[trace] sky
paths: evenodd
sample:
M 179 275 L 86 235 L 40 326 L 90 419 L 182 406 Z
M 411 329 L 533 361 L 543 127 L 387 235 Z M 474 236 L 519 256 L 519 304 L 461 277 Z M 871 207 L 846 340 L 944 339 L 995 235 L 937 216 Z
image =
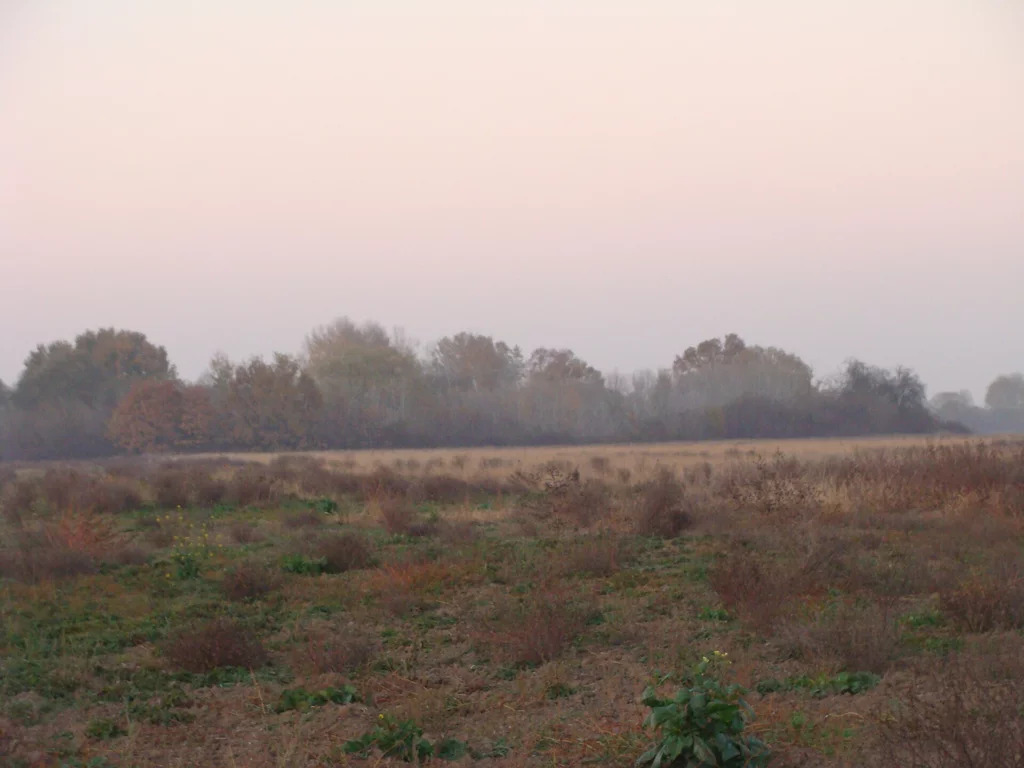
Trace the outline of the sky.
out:
M 425 344 L 466 329 L 523 346 L 569 347 L 605 372 L 668 367 L 676 354 L 705 338 L 736 331 L 750 343 L 780 346 L 801 355 L 824 377 L 852 356 L 883 366 L 910 365 L 934 391 L 970 389 L 979 400 L 995 375 L 1024 369 L 1024 3 L 1001 0 L 777 0 L 758 4 L 747 0 L 336 0 L 0 0 L 0 379 L 12 383 L 32 347 L 99 327 L 130 328 L 165 346 L 184 377 L 197 377 L 217 350 L 237 359 L 275 351 L 298 352 L 308 330 L 343 315 L 402 329 Z

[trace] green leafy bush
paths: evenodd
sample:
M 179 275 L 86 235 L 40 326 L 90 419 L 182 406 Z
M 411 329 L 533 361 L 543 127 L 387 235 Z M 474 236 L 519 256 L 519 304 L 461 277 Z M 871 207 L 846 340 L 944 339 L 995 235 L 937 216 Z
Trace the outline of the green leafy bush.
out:
M 450 738 L 444 740 L 435 745 L 423 737 L 423 730 L 411 719 L 398 721 L 385 714 L 381 714 L 376 728 L 357 739 L 346 742 L 343 749 L 346 754 L 354 754 L 367 759 L 374 748 L 378 749 L 384 757 L 396 758 L 405 762 L 413 762 L 422 763 L 434 757 L 444 760 L 458 760 L 470 752 L 468 747 L 464 742 Z
M 757 692 L 763 695 L 781 691 L 806 690 L 815 698 L 823 698 L 830 695 L 857 695 L 873 688 L 882 680 L 879 676 L 869 672 L 844 672 L 831 677 L 826 676 L 812 677 L 806 676 L 792 677 L 785 680 L 769 679 L 759 682 L 756 687 Z
M 657 742 L 637 760 L 637 765 L 655 768 L 739 768 L 745 766 L 759 767 L 767 765 L 771 753 L 765 744 L 755 737 L 742 735 L 746 725 L 753 720 L 753 714 L 743 697 L 746 691 L 739 685 L 722 683 L 710 670 L 725 663 L 724 655 L 716 652 L 711 660 L 705 656 L 673 698 L 661 699 L 653 685 L 644 690 L 642 702 L 652 710 L 644 722 L 645 727 L 656 729 Z
M 358 700 L 358 695 L 355 687 L 349 684 L 339 687 L 329 687 L 316 691 L 308 691 L 302 688 L 287 689 L 283 691 L 275 708 L 276 713 L 292 710 L 302 711 L 329 703 L 342 704 L 348 704 Z
M 303 575 L 319 575 L 323 573 L 327 570 L 327 562 L 325 558 L 313 558 L 298 554 L 287 554 L 282 561 L 282 567 L 286 572 Z

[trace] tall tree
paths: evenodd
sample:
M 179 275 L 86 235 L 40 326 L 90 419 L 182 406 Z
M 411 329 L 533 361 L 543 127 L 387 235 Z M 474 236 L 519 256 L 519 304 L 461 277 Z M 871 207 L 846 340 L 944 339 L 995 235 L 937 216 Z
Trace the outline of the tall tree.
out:
M 985 402 L 989 408 L 1000 410 L 1024 410 L 1024 374 L 1018 373 L 998 376 L 989 386 L 986 393 Z
M 316 382 L 324 396 L 331 440 L 351 445 L 370 445 L 389 439 L 388 435 L 400 430 L 409 417 L 410 405 L 420 384 L 421 368 L 414 352 L 401 338 L 391 338 L 380 325 L 373 323 L 357 325 L 347 318 L 342 318 L 329 325 L 316 329 L 307 337 L 305 345 L 306 370 Z
M 458 390 L 489 391 L 517 384 L 522 375 L 524 366 L 522 353 L 518 347 L 512 347 L 501 341 L 496 342 L 490 337 L 462 332 L 442 339 L 436 345 L 432 354 L 433 369 L 447 386 Z

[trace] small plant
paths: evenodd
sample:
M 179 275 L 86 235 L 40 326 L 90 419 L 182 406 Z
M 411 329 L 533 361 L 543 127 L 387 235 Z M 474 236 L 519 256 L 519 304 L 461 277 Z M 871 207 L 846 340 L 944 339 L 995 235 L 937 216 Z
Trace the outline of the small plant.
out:
M 814 677 L 804 676 L 793 677 L 782 680 L 772 678 L 761 681 L 756 686 L 756 690 L 763 695 L 783 691 L 806 690 L 815 698 L 823 698 L 830 695 L 856 695 L 873 689 L 881 680 L 879 676 L 869 672 L 844 672 L 831 677 L 825 676 Z
M 174 547 L 170 557 L 175 566 L 175 577 L 180 580 L 192 580 L 200 577 L 202 571 L 203 563 L 213 555 L 213 549 L 209 542 L 209 533 L 205 523 L 197 528 L 193 522 L 186 523 L 182 514 L 178 513 L 178 524 L 184 532 L 173 539 Z
M 744 728 L 753 720 L 753 714 L 743 697 L 746 691 L 738 685 L 722 683 L 713 673 L 713 669 L 728 664 L 723 653 L 715 652 L 712 658 L 704 657 L 675 696 L 669 699 L 660 698 L 653 685 L 644 690 L 642 702 L 652 710 L 644 722 L 645 727 L 656 729 L 658 741 L 636 761 L 638 766 L 690 768 L 766 766 L 771 754 L 765 744 L 755 737 L 743 735 Z
M 343 749 L 346 754 L 355 754 L 366 758 L 375 747 L 386 757 L 396 758 L 405 762 L 422 762 L 433 756 L 434 748 L 430 741 L 423 737 L 423 730 L 411 719 L 398 721 L 385 714 L 380 714 L 378 726 L 357 739 L 346 742 Z
M 86 728 L 85 733 L 88 738 L 95 740 L 107 740 L 119 737 L 126 734 L 126 731 L 115 721 L 108 719 L 98 719 L 90 722 Z
M 321 497 L 310 502 L 311 509 L 326 515 L 334 514 L 338 511 L 339 507 L 338 503 L 333 499 L 329 497 Z
M 304 575 L 318 575 L 327 571 L 327 562 L 325 557 L 313 558 L 298 554 L 286 554 L 282 560 L 282 567 L 284 571 L 295 574 Z
M 358 700 L 358 695 L 355 687 L 349 684 L 339 687 L 329 687 L 315 691 L 308 691 L 302 688 L 287 689 L 282 692 L 275 709 L 277 713 L 293 710 L 304 711 L 311 708 L 331 703 L 342 705 L 349 704 Z

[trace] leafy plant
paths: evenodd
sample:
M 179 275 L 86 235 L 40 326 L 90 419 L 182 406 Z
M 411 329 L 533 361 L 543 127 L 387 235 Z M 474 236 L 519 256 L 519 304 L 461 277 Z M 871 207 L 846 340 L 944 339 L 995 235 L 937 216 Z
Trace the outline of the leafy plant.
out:
M 445 739 L 436 745 L 423 737 L 423 730 L 411 719 L 399 721 L 386 714 L 381 714 L 376 728 L 357 739 L 346 742 L 342 750 L 347 754 L 355 754 L 362 757 L 368 757 L 375 746 L 386 757 L 396 758 L 405 762 L 424 762 L 433 757 L 444 760 L 457 760 L 470 753 L 468 745 L 464 742 L 451 738 Z
M 282 560 L 282 568 L 287 572 L 302 575 L 319 575 L 323 573 L 327 570 L 327 562 L 325 557 L 313 558 L 298 554 L 287 554 Z
M 433 745 L 423 737 L 423 730 L 411 719 L 398 721 L 385 714 L 380 714 L 378 726 L 357 739 L 346 742 L 343 749 L 346 754 L 355 754 L 367 758 L 374 746 L 385 756 L 399 759 L 406 762 L 424 761 L 433 755 Z
M 814 698 L 823 698 L 829 695 L 857 695 L 873 688 L 881 681 L 879 676 L 869 672 L 844 672 L 831 677 L 825 676 L 814 677 L 806 676 L 793 677 L 782 680 L 771 678 L 759 682 L 756 686 L 756 690 L 763 695 L 782 691 L 807 690 Z
M 714 675 L 713 668 L 726 665 L 725 654 L 716 652 L 711 659 L 703 658 L 674 697 L 667 699 L 659 698 L 655 686 L 645 688 L 641 701 L 652 710 L 644 722 L 645 727 L 656 729 L 657 742 L 636 761 L 638 766 L 686 768 L 739 768 L 743 766 L 766 766 L 771 754 L 765 744 L 755 737 L 743 735 L 744 728 L 753 720 L 753 713 L 743 698 L 745 691 L 740 685 L 723 683 Z
M 348 704 L 358 700 L 358 694 L 354 686 L 347 684 L 341 687 L 329 687 L 316 691 L 308 691 L 302 688 L 287 689 L 283 691 L 275 708 L 276 713 L 292 710 L 302 711 L 329 703 L 342 704 Z
M 86 728 L 85 733 L 90 739 L 101 740 L 106 740 L 116 738 L 120 736 L 125 735 L 126 731 L 115 721 L 108 719 L 98 719 L 90 722 Z

